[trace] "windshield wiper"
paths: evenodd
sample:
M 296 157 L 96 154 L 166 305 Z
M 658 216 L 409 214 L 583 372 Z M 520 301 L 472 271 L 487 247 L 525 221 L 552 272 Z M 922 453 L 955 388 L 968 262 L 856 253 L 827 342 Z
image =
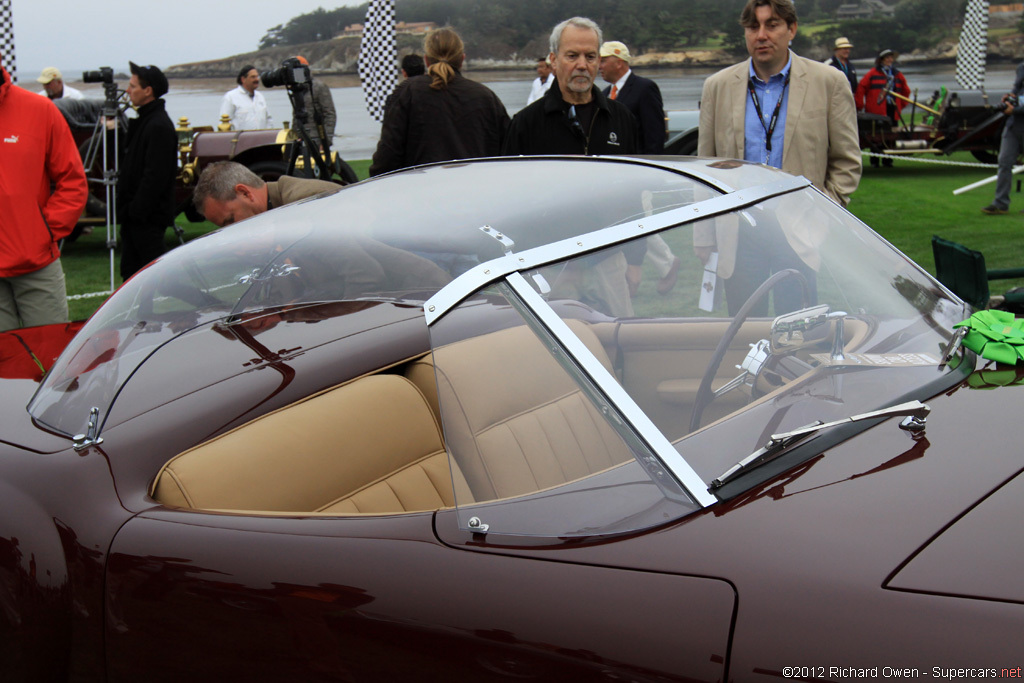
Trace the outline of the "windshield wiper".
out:
M 969 330 L 966 326 L 956 329 L 943 353 L 940 365 L 947 365 L 962 345 L 963 341 Z
M 737 463 L 711 482 L 711 490 L 719 488 L 740 473 L 769 461 L 791 445 L 822 430 L 844 424 L 871 419 L 898 416 L 908 416 L 916 422 L 906 421 L 906 428 L 919 429 L 923 427 L 923 421 L 930 411 L 930 406 L 916 400 L 883 409 L 853 416 L 827 423 L 817 422 L 804 426 L 789 432 L 772 435 L 764 446 Z

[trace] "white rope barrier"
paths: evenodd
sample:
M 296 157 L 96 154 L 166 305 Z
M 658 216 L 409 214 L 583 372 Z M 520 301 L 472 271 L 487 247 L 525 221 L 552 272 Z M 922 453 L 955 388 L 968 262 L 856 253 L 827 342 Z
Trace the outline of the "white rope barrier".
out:
M 977 162 L 964 162 L 933 159 L 926 159 L 908 155 L 890 155 L 886 154 L 862 151 L 862 156 L 881 158 L 932 164 L 991 169 L 998 169 L 998 164 L 989 164 Z
M 67 296 L 67 300 L 76 300 L 99 297 L 104 296 L 109 296 L 113 291 L 104 291 L 102 292 L 98 292 L 82 294 L 73 295 Z

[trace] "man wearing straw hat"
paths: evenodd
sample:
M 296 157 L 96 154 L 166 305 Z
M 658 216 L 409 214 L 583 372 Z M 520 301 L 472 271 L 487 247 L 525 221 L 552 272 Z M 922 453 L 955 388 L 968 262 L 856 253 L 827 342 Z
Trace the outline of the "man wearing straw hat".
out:
M 851 50 L 854 46 L 845 36 L 835 39 L 833 55 L 825 61 L 825 63 L 838 69 L 845 75 L 850 84 L 852 93 L 856 91 L 858 81 L 855 67 L 849 59 Z

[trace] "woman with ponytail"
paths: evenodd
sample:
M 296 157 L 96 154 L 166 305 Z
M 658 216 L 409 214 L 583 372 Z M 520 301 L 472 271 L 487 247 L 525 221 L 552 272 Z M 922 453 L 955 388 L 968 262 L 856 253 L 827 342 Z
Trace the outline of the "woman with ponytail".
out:
M 499 155 L 509 121 L 507 111 L 498 97 L 487 87 L 462 76 L 461 69 L 466 55 L 463 41 L 454 30 L 446 27 L 429 32 L 424 41 L 424 57 L 428 73 L 407 79 L 396 88 L 384 118 L 380 139 L 369 170 L 372 176 L 424 163 Z

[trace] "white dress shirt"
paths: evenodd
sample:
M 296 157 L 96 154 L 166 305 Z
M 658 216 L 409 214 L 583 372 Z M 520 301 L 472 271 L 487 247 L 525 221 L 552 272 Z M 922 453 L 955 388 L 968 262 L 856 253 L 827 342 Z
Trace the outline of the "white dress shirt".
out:
M 622 76 L 619 80 L 612 84 L 615 88 L 617 98 L 619 91 L 620 93 L 629 78 L 631 74 L 631 69 L 627 69 L 626 73 Z
M 82 92 L 72 87 L 65 84 L 63 87 L 62 99 L 71 99 L 80 100 L 85 98 Z M 44 90 L 37 93 L 45 97 L 49 97 L 48 93 Z
M 549 88 L 554 80 L 554 74 L 552 71 L 543 83 L 539 77 L 534 79 L 530 94 L 528 98 L 527 105 L 542 97 Z
M 258 89 L 251 94 L 240 85 L 224 95 L 220 111 L 221 116 L 227 115 L 236 130 L 266 129 L 272 127 L 272 118 L 268 111 L 265 99 Z

